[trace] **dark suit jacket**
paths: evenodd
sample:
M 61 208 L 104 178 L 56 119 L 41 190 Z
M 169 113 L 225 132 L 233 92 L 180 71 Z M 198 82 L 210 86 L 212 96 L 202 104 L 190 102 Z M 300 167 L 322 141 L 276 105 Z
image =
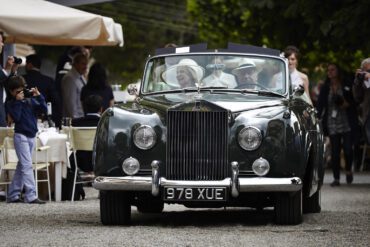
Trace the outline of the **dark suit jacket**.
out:
M 6 120 L 5 107 L 3 101 L 3 94 L 4 84 L 8 77 L 4 72 L 2 67 L 0 64 L 0 125 L 1 127 L 5 127 L 6 125 Z
M 26 81 L 27 85 L 28 88 L 37 87 L 40 92 L 45 98 L 46 102 L 51 102 L 52 104 L 52 115 L 54 122 L 58 122 L 58 120 L 60 113 L 60 106 L 61 108 L 60 98 L 56 90 L 54 80 L 51 78 L 47 76 L 40 73 L 40 71 L 34 70 L 29 70 L 31 71 L 27 71 L 27 74 L 23 76 Z
M 78 166 L 81 170 L 85 172 L 89 172 L 93 171 L 92 160 L 92 152 L 88 151 L 77 151 L 76 155 Z M 97 126 L 100 119 L 100 117 L 96 115 L 85 115 L 85 117 L 74 119 L 72 121 L 72 126 L 79 127 L 90 127 Z M 70 157 L 70 164 L 73 171 L 75 167 L 73 156 L 72 154 Z

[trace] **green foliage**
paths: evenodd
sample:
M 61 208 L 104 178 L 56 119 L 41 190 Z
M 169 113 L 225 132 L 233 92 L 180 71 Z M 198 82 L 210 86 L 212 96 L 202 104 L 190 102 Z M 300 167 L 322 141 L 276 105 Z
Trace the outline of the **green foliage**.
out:
M 360 60 L 370 55 L 369 31 L 370 17 L 369 19 L 370 0 L 329 0 L 325 1 L 313 0 L 297 0 L 293 1 L 279 0 L 200 0 L 187 0 L 187 8 L 193 20 L 198 22 L 199 33 L 202 40 L 207 41 L 213 47 L 225 46 L 227 42 L 234 42 L 261 46 L 263 45 L 282 50 L 288 45 L 294 45 L 300 48 L 303 56 L 300 64 L 312 71 L 319 65 L 326 62 L 335 62 L 348 71 L 352 71 L 359 66 Z

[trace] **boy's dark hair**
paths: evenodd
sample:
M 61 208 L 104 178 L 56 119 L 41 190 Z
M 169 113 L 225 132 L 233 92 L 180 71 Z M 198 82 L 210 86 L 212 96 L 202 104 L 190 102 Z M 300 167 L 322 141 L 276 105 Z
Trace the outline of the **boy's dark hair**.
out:
M 101 96 L 97 95 L 89 95 L 88 97 L 84 99 L 83 104 L 83 109 L 85 114 L 90 113 L 97 113 L 101 110 L 102 106 L 102 102 L 103 100 Z
M 9 92 L 15 89 L 19 88 L 23 87 L 22 88 L 26 87 L 26 83 L 24 78 L 21 76 L 12 76 L 8 78 L 6 83 L 7 89 Z
M 29 63 L 30 63 L 35 67 L 39 69 L 41 68 L 41 58 L 36 54 L 33 54 L 26 56 L 26 64 Z

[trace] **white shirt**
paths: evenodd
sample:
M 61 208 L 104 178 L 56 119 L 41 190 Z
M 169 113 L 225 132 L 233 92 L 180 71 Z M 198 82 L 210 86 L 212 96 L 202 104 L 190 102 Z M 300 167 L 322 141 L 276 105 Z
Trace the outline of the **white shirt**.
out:
M 203 79 L 203 86 L 225 87 L 231 88 L 235 88 L 237 85 L 234 75 L 226 73 L 225 73 L 221 71 L 219 78 L 215 73 L 210 74 L 210 75 Z

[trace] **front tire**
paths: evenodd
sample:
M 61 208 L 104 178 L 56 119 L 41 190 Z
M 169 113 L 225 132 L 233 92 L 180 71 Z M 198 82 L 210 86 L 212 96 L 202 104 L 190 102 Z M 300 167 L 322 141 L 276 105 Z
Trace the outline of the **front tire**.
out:
M 275 207 L 275 220 L 277 224 L 286 225 L 293 225 L 298 224 L 302 222 L 303 213 L 302 206 L 302 190 L 300 190 L 293 194 L 287 193 L 282 193 L 277 196 Z
M 130 199 L 127 192 L 115 191 L 100 191 L 100 210 L 101 220 L 102 224 L 107 225 L 129 225 L 131 218 L 131 210 Z
M 320 213 L 321 211 L 321 190 L 317 190 L 311 197 L 305 198 L 304 197 L 303 206 L 303 213 Z

